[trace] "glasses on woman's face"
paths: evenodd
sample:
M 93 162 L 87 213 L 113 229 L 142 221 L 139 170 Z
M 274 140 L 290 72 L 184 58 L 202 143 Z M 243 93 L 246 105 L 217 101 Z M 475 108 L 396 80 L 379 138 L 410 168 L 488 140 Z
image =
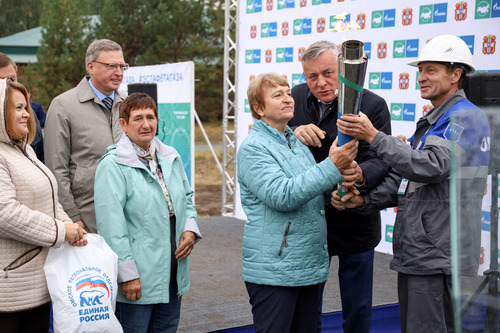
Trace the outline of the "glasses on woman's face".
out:
M 91 62 L 98 63 L 104 65 L 104 67 L 108 70 L 115 70 L 119 68 L 124 71 L 125 71 L 129 68 L 129 64 L 125 63 L 126 64 L 114 64 L 106 63 L 98 61 L 93 61 Z

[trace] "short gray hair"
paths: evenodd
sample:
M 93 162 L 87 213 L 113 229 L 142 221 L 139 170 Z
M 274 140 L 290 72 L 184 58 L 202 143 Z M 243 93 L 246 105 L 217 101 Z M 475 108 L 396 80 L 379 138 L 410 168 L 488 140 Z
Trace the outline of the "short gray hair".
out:
M 111 40 L 107 39 L 101 39 L 93 42 L 88 46 L 86 53 L 85 60 L 85 65 L 89 62 L 97 60 L 99 56 L 101 51 L 119 51 L 123 53 L 121 46 L 117 43 Z
M 302 56 L 301 61 L 302 64 L 309 61 L 317 59 L 322 54 L 327 51 L 332 52 L 337 59 L 339 53 L 339 49 L 338 49 L 337 45 L 329 41 L 323 40 L 314 43 L 309 46 L 305 51 Z

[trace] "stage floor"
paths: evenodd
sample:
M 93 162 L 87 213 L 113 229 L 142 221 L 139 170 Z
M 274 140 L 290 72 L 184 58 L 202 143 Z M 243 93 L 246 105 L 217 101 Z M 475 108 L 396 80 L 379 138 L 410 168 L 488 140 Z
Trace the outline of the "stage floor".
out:
M 195 247 L 190 259 L 191 290 L 182 298 L 181 318 L 178 332 L 185 333 L 200 333 L 252 324 L 251 306 L 248 301 L 248 296 L 243 282 L 241 278 L 241 249 L 244 221 L 226 217 L 199 218 L 198 223 L 204 238 Z M 393 256 L 376 253 L 374 268 L 374 289 L 373 302 L 374 306 L 397 303 L 397 274 L 389 269 L 389 262 Z M 330 276 L 325 287 L 323 313 L 341 311 L 340 298 L 338 287 L 338 279 L 336 275 L 337 261 L 334 257 L 330 270 Z

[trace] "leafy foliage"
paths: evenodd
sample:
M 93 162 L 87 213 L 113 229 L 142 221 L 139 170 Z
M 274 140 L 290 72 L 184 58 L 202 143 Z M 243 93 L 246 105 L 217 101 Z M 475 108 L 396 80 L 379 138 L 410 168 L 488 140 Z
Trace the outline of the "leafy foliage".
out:
M 95 38 L 95 28 L 92 24 L 92 19 L 82 1 L 60 0 L 43 0 L 43 12 L 41 17 L 42 33 L 42 42 L 37 54 L 37 63 L 30 64 L 26 71 L 28 84 L 37 88 L 35 98 L 47 108 L 52 99 L 61 93 L 76 86 L 85 74 L 85 53 L 88 46 Z
M 104 0 L 102 5 L 100 26 L 98 30 L 98 38 L 109 38 L 116 41 L 123 47 L 125 60 L 133 66 L 191 61 L 195 61 L 195 72 L 196 78 L 195 91 L 196 97 L 195 106 L 202 121 L 221 117 L 223 96 L 222 85 L 223 38 L 224 14 L 223 2 L 212 0 L 201 1 L 197 0 L 137 0 L 131 8 L 129 0 Z
M 0 31 L 0 37 L 8 36 L 20 32 L 40 26 L 40 18 L 42 5 L 40 0 L 25 0 L 21 1 L 11 0 L 0 0 L 0 22 L 2 23 L 2 27 Z
M 223 46 L 224 20 L 224 1 L 214 0 L 137 0 L 132 3 L 128 0 L 42 0 L 41 19 L 43 39 L 37 55 L 38 63 L 29 65 L 26 71 L 26 81 L 33 89 L 33 97 L 47 108 L 55 96 L 77 85 L 86 73 L 84 60 L 86 49 L 93 40 L 103 38 L 114 40 L 122 46 L 125 59 L 130 65 L 135 66 L 191 61 L 195 62 L 195 107 L 202 120 L 213 120 L 221 118 L 223 101 Z

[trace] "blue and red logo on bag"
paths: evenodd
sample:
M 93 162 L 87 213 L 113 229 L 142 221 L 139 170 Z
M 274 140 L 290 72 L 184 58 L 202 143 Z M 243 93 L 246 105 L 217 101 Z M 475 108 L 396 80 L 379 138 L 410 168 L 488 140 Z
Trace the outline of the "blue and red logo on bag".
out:
M 113 314 L 113 309 L 109 306 L 107 300 L 113 299 L 113 283 L 110 277 L 98 267 L 82 267 L 73 273 L 68 280 L 67 290 L 70 303 L 74 308 L 78 308 L 79 319 L 80 323 L 85 322 L 104 320 L 110 319 L 110 313 Z

